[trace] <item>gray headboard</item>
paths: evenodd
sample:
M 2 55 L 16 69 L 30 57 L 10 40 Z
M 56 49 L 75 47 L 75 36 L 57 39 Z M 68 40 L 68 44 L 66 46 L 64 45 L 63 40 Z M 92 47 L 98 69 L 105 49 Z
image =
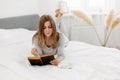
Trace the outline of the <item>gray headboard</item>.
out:
M 0 18 L 0 29 L 10 29 L 19 28 L 23 28 L 31 30 L 36 30 L 39 23 L 39 15 L 35 14 L 33 15 L 28 15 L 20 16 L 5 18 Z

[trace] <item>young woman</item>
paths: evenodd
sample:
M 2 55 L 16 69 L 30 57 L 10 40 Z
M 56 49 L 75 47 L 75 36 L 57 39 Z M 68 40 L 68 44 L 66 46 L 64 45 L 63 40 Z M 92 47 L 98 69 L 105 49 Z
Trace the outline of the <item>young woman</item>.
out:
M 54 60 L 50 61 L 51 64 L 57 66 L 60 62 L 60 61 L 64 59 L 64 53 L 63 55 L 64 48 L 67 44 L 69 40 L 65 37 L 63 33 L 57 32 L 55 23 L 51 16 L 49 15 L 42 15 L 40 18 L 38 29 L 37 31 L 34 35 L 32 40 L 33 44 L 33 49 L 32 47 L 31 53 L 36 56 L 39 54 L 44 54 L 51 53 L 55 55 L 56 56 Z

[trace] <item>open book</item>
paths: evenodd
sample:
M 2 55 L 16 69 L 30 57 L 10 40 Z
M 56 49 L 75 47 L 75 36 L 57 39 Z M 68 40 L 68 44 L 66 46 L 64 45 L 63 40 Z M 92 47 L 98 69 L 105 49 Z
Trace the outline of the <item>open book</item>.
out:
M 50 61 L 54 59 L 54 55 L 49 53 L 47 54 L 43 54 L 39 56 L 29 56 L 28 59 L 31 65 L 36 65 L 40 66 L 50 64 Z

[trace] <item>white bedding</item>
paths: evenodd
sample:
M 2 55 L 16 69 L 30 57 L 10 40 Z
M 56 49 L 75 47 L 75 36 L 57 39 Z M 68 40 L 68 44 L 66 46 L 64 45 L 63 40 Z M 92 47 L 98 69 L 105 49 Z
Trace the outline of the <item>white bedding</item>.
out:
M 31 38 L 35 32 L 36 31 L 31 31 L 24 29 L 13 29 L 11 30 L 0 30 L 0 35 L 2 36 L 0 39 L 0 80 L 120 80 L 120 51 L 116 49 L 112 48 L 107 48 L 103 47 L 95 46 L 88 44 L 82 42 L 70 41 L 68 45 L 65 49 L 65 53 L 64 53 L 66 57 L 65 59 L 58 67 L 50 65 L 42 66 L 34 66 L 34 67 L 30 65 L 26 57 L 32 54 L 30 53 L 32 45 L 31 44 Z M 6 35 L 6 37 L 3 36 Z

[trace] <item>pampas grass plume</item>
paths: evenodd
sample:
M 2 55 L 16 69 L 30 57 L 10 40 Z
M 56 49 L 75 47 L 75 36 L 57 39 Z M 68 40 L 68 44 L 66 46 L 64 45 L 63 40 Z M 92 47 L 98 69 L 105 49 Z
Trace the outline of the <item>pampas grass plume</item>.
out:
M 114 28 L 117 27 L 118 24 L 120 24 L 120 16 L 116 17 L 111 23 L 111 28 L 109 32 L 108 31 L 108 36 L 107 34 L 104 41 L 104 45 L 105 47 L 107 43 L 111 33 Z
M 110 29 L 109 28 L 112 22 L 114 14 L 114 10 L 112 9 L 108 15 L 106 22 L 106 29 Z
M 120 16 L 118 17 L 113 21 L 112 25 L 112 29 L 116 27 L 120 22 Z
M 89 16 L 88 16 L 83 12 L 78 10 L 75 10 L 71 11 L 73 14 L 79 17 L 89 24 L 89 25 L 93 25 L 93 23 L 91 19 L 90 20 Z

